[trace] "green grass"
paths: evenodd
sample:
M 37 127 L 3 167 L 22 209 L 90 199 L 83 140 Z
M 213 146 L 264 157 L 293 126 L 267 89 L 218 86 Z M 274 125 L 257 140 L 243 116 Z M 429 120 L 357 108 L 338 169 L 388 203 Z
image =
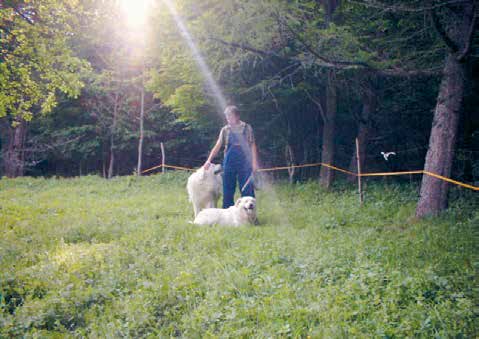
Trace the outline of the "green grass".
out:
M 339 185 L 331 192 L 320 190 L 314 182 L 292 186 L 280 184 L 273 189 L 258 192 L 259 225 L 240 228 L 216 227 L 200 227 L 187 223 L 193 216 L 185 191 L 186 174 L 168 174 L 140 178 L 124 177 L 108 181 L 93 176 L 76 179 L 0 179 L 0 220 L 1 290 L 0 337 L 84 337 L 304 337 L 473 337 L 478 335 L 476 238 L 479 222 L 476 195 L 454 199 L 451 209 L 441 217 L 418 221 L 411 219 L 417 198 L 416 187 L 372 184 L 366 188 L 366 204 L 360 209 L 354 186 Z

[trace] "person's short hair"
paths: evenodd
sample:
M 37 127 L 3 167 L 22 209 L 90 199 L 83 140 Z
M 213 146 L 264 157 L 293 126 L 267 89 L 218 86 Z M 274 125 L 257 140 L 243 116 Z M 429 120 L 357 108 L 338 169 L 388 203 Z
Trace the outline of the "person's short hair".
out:
M 240 112 L 237 106 L 231 105 L 230 105 L 225 108 L 224 113 L 225 115 L 229 115 L 233 114 L 238 117 L 240 116 Z

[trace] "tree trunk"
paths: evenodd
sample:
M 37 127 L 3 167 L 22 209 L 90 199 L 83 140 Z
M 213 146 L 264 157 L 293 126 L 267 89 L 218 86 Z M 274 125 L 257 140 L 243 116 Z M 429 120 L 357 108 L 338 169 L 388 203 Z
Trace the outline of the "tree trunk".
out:
M 447 29 L 443 27 L 433 12 L 433 21 L 438 32 L 448 47 L 448 52 L 443 71 L 443 77 L 440 86 L 433 119 L 428 151 L 426 157 L 424 170 L 450 178 L 453 161 L 463 98 L 467 73 L 465 61 L 469 53 L 475 27 L 474 2 L 470 1 L 462 5 L 461 20 L 453 20 Z M 432 215 L 436 215 L 447 208 L 448 202 L 448 183 L 424 173 L 422 180 L 419 200 L 416 210 L 416 216 L 421 217 Z
M 26 122 L 22 120 L 15 128 L 8 127 L 7 132 L 8 137 L 7 144 L 5 148 L 3 153 L 4 165 L 4 172 L 6 176 L 12 178 L 18 177 L 24 175 L 24 147 L 27 128 Z
M 334 75 L 331 70 L 328 74 L 328 79 L 326 93 L 326 109 L 324 121 L 322 141 L 322 149 L 321 162 L 332 165 L 334 161 L 335 143 L 334 137 L 335 133 L 335 127 L 337 108 L 337 94 L 334 82 Z M 328 188 L 331 186 L 335 172 L 328 167 L 322 166 L 320 172 L 320 183 L 323 187 Z
M 332 16 L 334 12 L 339 5 L 340 4 L 340 0 L 327 0 L 323 1 L 320 1 L 320 3 L 323 2 L 325 9 L 325 11 L 326 19 L 328 23 L 332 21 Z
M 457 129 L 459 121 L 464 89 L 464 85 L 465 71 L 464 64 L 458 62 L 454 54 L 448 54 L 444 69 L 444 73 L 440 88 L 433 120 L 428 152 L 427 152 L 424 170 L 438 174 L 446 177 L 450 177 L 457 136 Z M 416 216 L 421 217 L 429 215 L 436 215 L 447 207 L 448 183 L 439 179 L 424 174 L 421 185 L 420 196 L 416 211 Z
M 106 168 L 106 160 L 104 154 L 102 157 L 102 174 L 103 178 L 106 178 L 107 177 Z
M 144 96 L 145 94 L 143 82 L 142 84 L 140 98 L 140 130 L 138 148 L 138 156 L 137 171 L 137 175 L 141 177 L 142 167 L 142 154 L 144 135 Z
M 107 174 L 108 179 L 111 179 L 113 175 L 114 165 L 115 158 L 114 154 L 114 150 L 113 137 L 111 137 L 110 152 L 109 164 L 108 171 L 108 176 Z
M 463 118 L 464 124 L 463 149 L 468 150 L 473 150 L 473 137 L 474 129 L 472 121 L 472 115 L 471 110 L 465 109 Z M 464 180 L 470 182 L 474 181 L 473 169 L 474 157 L 472 151 L 469 156 L 465 155 L 464 157 L 463 176 Z
M 360 166 L 363 172 L 365 170 L 365 162 L 368 139 L 370 133 L 371 125 L 371 117 L 376 109 L 376 99 L 375 94 L 372 89 L 368 88 L 362 95 L 362 111 L 359 117 L 357 138 L 359 143 Z M 349 168 L 350 171 L 356 173 L 358 168 L 357 164 L 356 153 L 356 149 L 354 148 Z M 349 176 L 347 181 L 354 182 L 357 180 L 355 176 Z
M 116 92 L 114 97 L 113 118 L 110 139 L 110 156 L 108 172 L 108 179 L 112 179 L 113 175 L 115 156 L 114 152 L 115 146 L 115 140 L 114 136 L 115 136 L 118 117 L 119 96 L 119 92 Z

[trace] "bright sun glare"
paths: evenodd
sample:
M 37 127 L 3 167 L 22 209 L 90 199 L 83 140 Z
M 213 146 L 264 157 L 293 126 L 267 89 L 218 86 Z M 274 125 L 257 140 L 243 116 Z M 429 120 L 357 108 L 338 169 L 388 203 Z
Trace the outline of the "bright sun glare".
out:
M 148 8 L 151 4 L 151 0 L 120 0 L 121 9 L 127 20 L 129 25 L 135 28 L 143 27 L 146 22 Z

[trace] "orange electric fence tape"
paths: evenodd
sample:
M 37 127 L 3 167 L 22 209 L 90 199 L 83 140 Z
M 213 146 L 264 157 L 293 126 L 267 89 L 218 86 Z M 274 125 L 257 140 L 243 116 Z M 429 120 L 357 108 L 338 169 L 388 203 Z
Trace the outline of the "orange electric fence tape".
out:
M 183 167 L 178 166 L 166 165 L 164 165 L 164 167 L 169 168 L 183 170 L 189 171 L 193 171 L 196 169 Z
M 147 169 L 143 171 L 142 172 L 142 173 L 146 173 L 159 168 L 163 168 L 161 167 L 176 169 L 188 171 L 193 171 L 196 169 L 183 167 L 177 166 L 168 165 L 164 164 L 166 165 L 161 165 L 155 166 L 151 168 Z
M 425 174 L 439 179 L 458 185 L 467 188 L 477 191 L 479 191 L 479 187 L 470 185 L 442 176 L 431 172 L 425 171 L 422 172 Z
M 262 172 L 280 170 L 288 169 L 293 168 L 302 168 L 306 167 L 323 166 L 342 172 L 347 174 L 354 175 L 356 176 L 357 174 L 350 171 L 339 168 L 328 164 L 322 163 L 314 163 L 312 164 L 296 165 L 290 166 L 276 167 L 261 169 L 258 170 L 258 172 Z
M 359 176 L 363 177 L 370 176 L 393 176 L 397 175 L 416 174 L 422 174 L 425 172 L 422 170 L 416 170 L 412 171 L 394 172 L 387 172 L 367 173 L 361 173 Z M 353 174 L 356 176 L 358 176 L 359 175 L 357 174 Z
M 437 174 L 427 171 L 423 170 L 419 170 L 398 172 L 387 172 L 365 173 L 358 174 L 350 171 L 333 166 L 329 164 L 321 163 L 314 163 L 312 164 L 308 164 L 276 167 L 259 169 L 258 172 L 264 172 L 280 170 L 284 170 L 292 168 L 302 168 L 309 167 L 324 166 L 347 174 L 355 176 L 367 177 L 370 176 L 392 176 L 412 174 L 425 174 L 457 185 L 463 187 L 471 189 L 479 192 L 479 187 L 460 182 Z M 151 171 L 162 167 L 183 170 L 189 171 L 193 171 L 196 169 L 177 166 L 167 165 L 159 165 L 148 169 L 141 172 L 146 173 Z

